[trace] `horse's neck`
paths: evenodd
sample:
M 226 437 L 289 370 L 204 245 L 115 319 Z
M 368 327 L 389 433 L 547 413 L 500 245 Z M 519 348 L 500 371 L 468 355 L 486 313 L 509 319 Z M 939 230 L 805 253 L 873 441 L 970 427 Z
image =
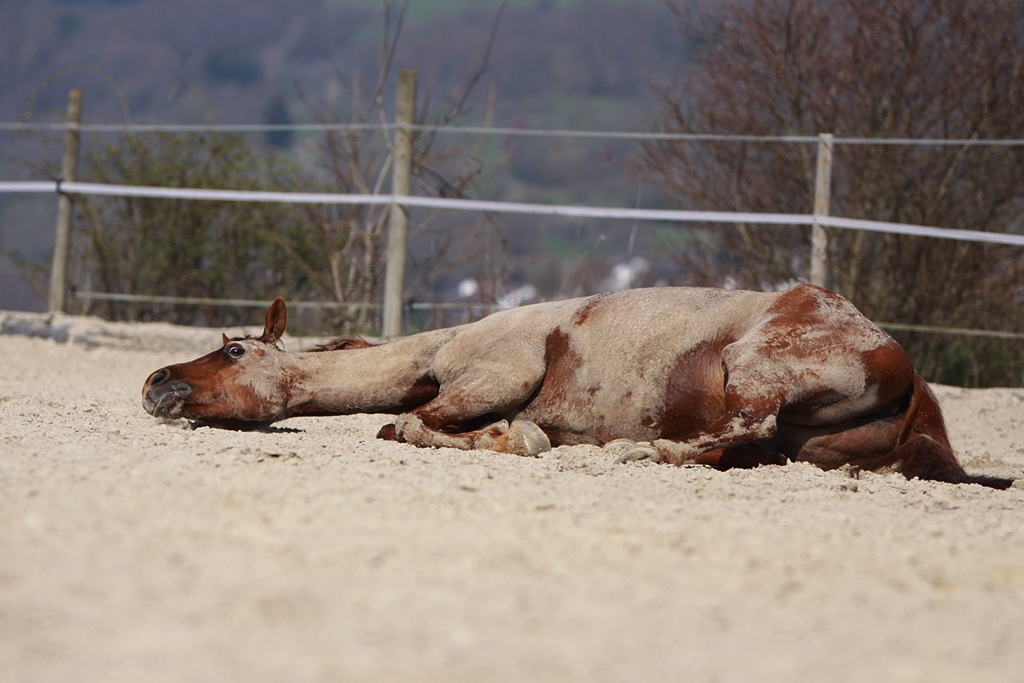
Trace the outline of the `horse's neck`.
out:
M 417 335 L 370 348 L 290 354 L 288 371 L 292 379 L 288 404 L 288 415 L 337 415 L 361 412 L 396 412 L 403 408 L 413 387 L 424 380 L 440 347 L 455 335 L 455 329 L 443 330 Z

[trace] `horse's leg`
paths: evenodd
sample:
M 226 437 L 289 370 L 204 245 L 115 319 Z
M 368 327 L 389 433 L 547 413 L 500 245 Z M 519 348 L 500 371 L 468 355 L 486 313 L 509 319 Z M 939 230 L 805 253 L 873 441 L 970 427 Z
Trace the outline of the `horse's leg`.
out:
M 543 378 L 543 368 L 522 368 L 503 367 L 493 368 L 491 372 L 465 375 L 443 388 L 437 397 L 414 411 L 397 416 L 393 426 L 385 427 L 378 436 L 404 442 L 423 447 L 448 447 L 466 450 L 480 449 L 534 456 L 551 449 L 550 441 L 543 431 L 533 423 L 525 420 L 513 420 L 507 429 L 494 425 L 480 429 L 466 428 L 483 419 L 492 418 L 496 420 L 515 415 L 533 394 Z
M 532 422 L 524 420 L 516 420 L 508 427 L 493 425 L 478 430 L 450 433 L 429 428 L 415 413 L 400 415 L 393 424 L 385 426 L 378 434 L 378 438 L 394 440 L 422 447 L 446 447 L 464 450 L 488 450 L 535 457 L 551 449 L 550 441 L 543 431 Z
M 871 470 L 890 465 L 893 448 L 898 440 L 905 416 L 905 402 L 894 405 L 885 413 L 833 427 L 813 427 L 785 424 L 780 428 L 780 437 L 794 461 L 807 462 L 826 470 L 848 465 L 863 469 Z

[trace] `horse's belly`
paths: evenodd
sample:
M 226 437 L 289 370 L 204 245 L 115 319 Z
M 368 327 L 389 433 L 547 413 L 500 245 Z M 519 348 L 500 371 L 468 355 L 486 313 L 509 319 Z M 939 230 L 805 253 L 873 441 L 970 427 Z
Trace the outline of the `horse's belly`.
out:
M 662 433 L 658 427 L 658 416 L 656 411 L 637 397 L 638 392 L 630 388 L 598 389 L 591 387 L 571 387 L 555 392 L 546 392 L 543 388 L 533 401 L 520 412 L 519 418 L 531 420 L 547 433 L 553 445 L 602 444 L 618 438 L 625 438 L 637 441 L 649 441 L 660 437 Z
M 533 421 L 547 433 L 555 446 L 584 443 L 603 444 L 618 438 L 646 441 L 662 438 L 677 439 L 704 429 L 725 413 L 725 375 L 720 356 L 720 344 L 709 343 L 700 345 L 679 354 L 673 362 L 645 368 L 622 368 L 605 376 L 591 376 L 584 372 L 564 373 L 554 366 L 534 399 L 519 415 Z

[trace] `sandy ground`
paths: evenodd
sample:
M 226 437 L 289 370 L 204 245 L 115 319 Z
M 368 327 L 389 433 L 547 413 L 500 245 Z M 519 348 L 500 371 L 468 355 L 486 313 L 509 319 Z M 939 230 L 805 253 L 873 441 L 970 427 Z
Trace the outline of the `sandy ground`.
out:
M 596 447 L 559 448 L 539 459 L 441 449 L 427 450 L 373 439 L 385 416 L 296 419 L 269 433 L 232 433 L 155 420 L 140 408 L 140 387 L 151 370 L 198 355 L 191 345 L 213 344 L 219 332 L 171 331 L 168 326 L 107 328 L 99 336 L 64 334 L 71 344 L 7 333 L 0 342 L 0 681 L 122 681 L 1020 681 L 1024 675 L 1024 491 L 906 481 L 898 475 L 827 473 L 801 464 L 730 472 L 647 464 L 618 465 Z M 971 391 L 938 387 L 954 444 L 971 471 L 1024 478 L 1024 390 Z

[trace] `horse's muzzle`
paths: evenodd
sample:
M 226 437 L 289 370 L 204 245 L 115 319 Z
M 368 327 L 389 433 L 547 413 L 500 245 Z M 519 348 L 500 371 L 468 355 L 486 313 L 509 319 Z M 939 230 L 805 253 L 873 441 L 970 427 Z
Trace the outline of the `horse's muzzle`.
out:
M 192 389 L 187 383 L 179 381 L 171 381 L 171 372 L 166 368 L 162 368 L 151 374 L 143 387 L 143 407 L 147 412 L 155 417 L 166 418 L 178 418 L 182 416 L 185 401 L 192 395 Z

